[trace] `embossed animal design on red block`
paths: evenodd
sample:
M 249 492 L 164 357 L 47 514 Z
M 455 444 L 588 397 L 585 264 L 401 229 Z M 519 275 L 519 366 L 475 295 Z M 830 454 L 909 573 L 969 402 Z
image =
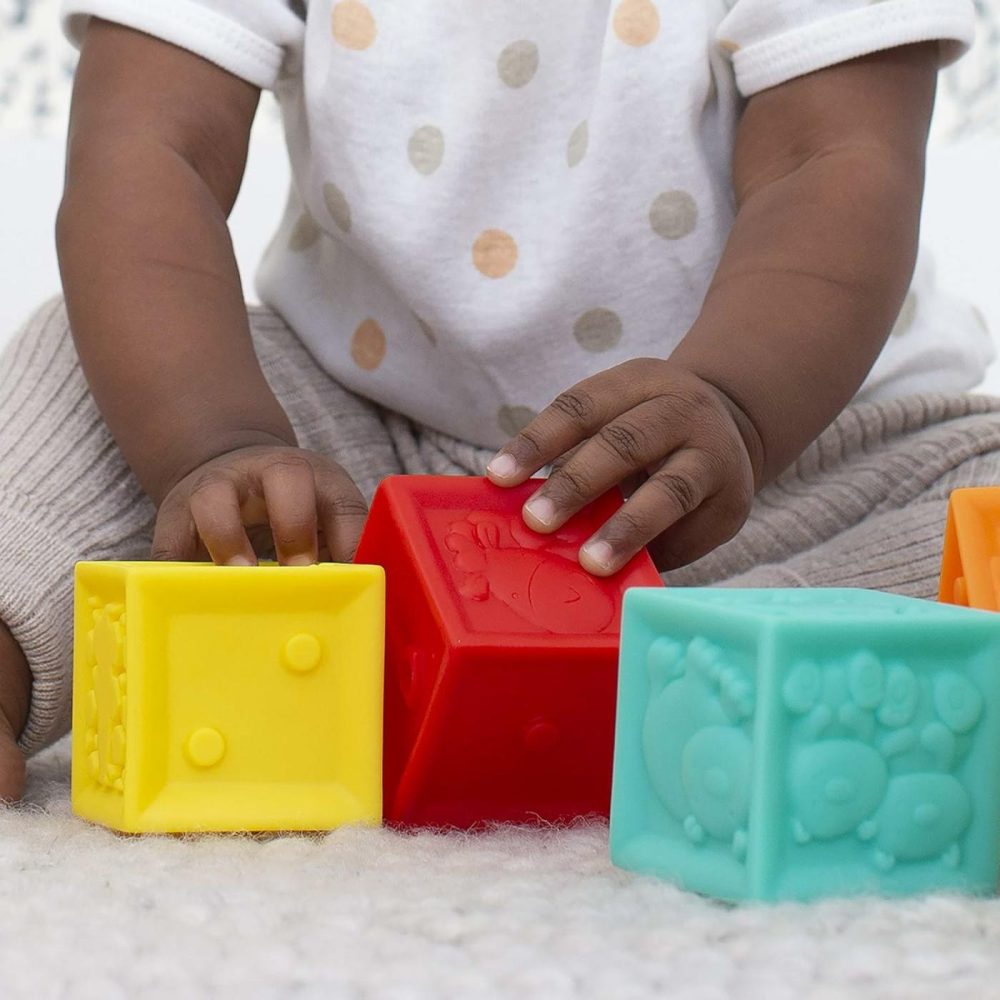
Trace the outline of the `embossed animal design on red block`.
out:
M 526 625 L 545 631 L 563 634 L 580 633 L 581 625 L 597 634 L 613 625 L 618 606 L 616 595 L 579 565 L 575 559 L 554 550 L 554 546 L 573 548 L 574 532 L 545 536 L 530 530 L 520 517 L 474 511 L 451 524 L 444 545 L 453 555 L 454 564 L 465 576 L 458 588 L 461 595 L 479 602 L 496 597 L 523 618 Z
M 493 821 L 560 822 L 581 815 L 607 815 L 609 809 L 621 601 L 627 586 L 660 586 L 660 578 L 647 554 L 642 552 L 612 578 L 599 579 L 582 570 L 576 550 L 623 501 L 616 491 L 606 494 L 553 535 L 538 535 L 525 525 L 519 511 L 539 481 L 506 490 L 474 477 L 401 476 L 385 479 L 376 494 L 355 561 L 383 565 L 387 575 L 384 781 L 384 814 L 388 823 L 472 827 Z

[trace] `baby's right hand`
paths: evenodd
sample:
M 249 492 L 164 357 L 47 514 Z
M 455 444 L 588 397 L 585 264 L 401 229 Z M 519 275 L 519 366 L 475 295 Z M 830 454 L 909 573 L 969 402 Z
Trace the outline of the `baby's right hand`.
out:
M 159 507 L 151 554 L 155 559 L 189 561 L 210 558 L 219 565 L 254 565 L 270 546 L 260 538 L 271 534 L 278 563 L 293 566 L 313 564 L 322 558 L 348 562 L 353 556 L 367 513 L 367 504 L 346 471 L 330 458 L 317 453 L 286 446 L 257 446 L 242 448 L 214 458 L 188 474 L 171 489 Z M 258 540 L 258 552 L 251 541 L 251 535 Z

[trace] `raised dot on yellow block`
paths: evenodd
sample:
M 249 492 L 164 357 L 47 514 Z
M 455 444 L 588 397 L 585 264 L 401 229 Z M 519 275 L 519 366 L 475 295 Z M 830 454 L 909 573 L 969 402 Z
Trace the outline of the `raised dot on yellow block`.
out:
M 214 766 L 224 757 L 226 748 L 225 740 L 221 733 L 210 727 L 203 727 L 196 730 L 189 736 L 185 746 L 185 753 L 189 761 L 196 766 L 206 768 Z
M 314 669 L 319 665 L 322 654 L 322 648 L 319 640 L 316 636 L 306 633 L 300 633 L 288 640 L 283 651 L 283 662 L 289 669 L 300 672 L 306 672 Z

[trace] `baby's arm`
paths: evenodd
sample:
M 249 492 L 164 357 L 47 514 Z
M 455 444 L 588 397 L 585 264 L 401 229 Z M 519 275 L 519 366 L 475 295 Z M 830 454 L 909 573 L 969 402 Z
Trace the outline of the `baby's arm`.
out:
M 611 573 L 647 542 L 662 569 L 696 559 L 732 536 L 744 524 L 754 492 L 789 465 L 853 397 L 885 342 L 909 282 L 916 253 L 927 131 L 933 103 L 938 55 L 934 44 L 889 50 L 796 79 L 750 98 L 739 126 L 733 167 L 738 214 L 699 318 L 669 359 L 635 359 L 569 388 L 503 449 L 491 465 L 491 477 L 502 486 L 519 483 L 550 461 L 565 460 L 525 508 L 526 521 L 537 530 L 553 531 L 586 502 L 615 484 L 644 483 L 581 551 L 581 562 L 595 573 Z
M 329 459 L 299 450 L 289 420 L 268 386 L 255 356 L 226 220 L 242 181 L 250 128 L 260 91 L 193 54 L 129 29 L 95 20 L 88 28 L 75 83 L 69 140 L 66 188 L 58 219 L 58 249 L 71 328 L 94 396 L 121 449 L 145 490 L 160 507 L 154 550 L 160 558 L 193 558 L 207 553 L 220 562 L 254 562 L 255 555 L 245 528 L 269 522 L 281 562 L 316 561 L 318 523 L 335 558 L 351 555 L 363 519 L 364 501 L 345 473 Z

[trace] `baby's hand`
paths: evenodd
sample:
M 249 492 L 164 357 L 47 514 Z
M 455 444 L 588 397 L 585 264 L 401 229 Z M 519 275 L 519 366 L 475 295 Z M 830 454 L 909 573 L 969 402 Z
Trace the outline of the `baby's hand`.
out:
M 353 557 L 367 512 L 365 501 L 345 470 L 326 456 L 292 447 L 257 446 L 238 449 L 208 461 L 176 484 L 165 497 L 158 512 L 153 543 L 153 558 L 171 560 L 200 560 L 207 555 L 218 565 L 255 565 L 259 554 L 269 554 L 271 535 L 275 556 L 282 565 L 298 566 L 313 564 L 321 558 L 347 561 Z M 258 540 L 257 552 L 251 541 L 251 535 Z
M 700 557 L 734 535 L 746 520 L 754 493 L 754 467 L 737 420 L 746 421 L 736 405 L 711 384 L 668 360 L 636 358 L 584 380 L 560 395 L 500 451 L 486 470 L 492 481 L 502 486 L 517 485 L 551 462 L 555 471 L 524 505 L 524 520 L 534 530 L 546 533 L 556 530 L 576 511 L 617 484 L 629 495 L 627 502 L 580 549 L 580 563 L 596 575 L 611 575 L 646 544 L 660 569 L 677 567 Z

